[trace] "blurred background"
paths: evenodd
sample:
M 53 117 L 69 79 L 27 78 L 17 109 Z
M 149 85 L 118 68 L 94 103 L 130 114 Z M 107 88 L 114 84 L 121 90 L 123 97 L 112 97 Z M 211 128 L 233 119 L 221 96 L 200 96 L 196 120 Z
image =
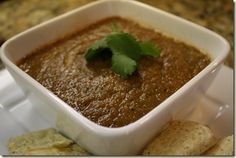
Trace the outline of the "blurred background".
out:
M 174 14 L 181 17 L 208 28 L 209 29 L 218 33 L 224 37 L 228 40 L 231 46 L 230 54 L 225 62 L 226 65 L 233 68 L 233 39 L 234 35 L 233 24 L 233 0 L 138 0 L 140 1 Z M 11 37 L 29 28 L 47 20 L 83 5 L 91 2 L 96 0 L 0 0 L 0 45 L 5 41 Z M 0 60 L 0 62 L 0 69 L 4 68 Z

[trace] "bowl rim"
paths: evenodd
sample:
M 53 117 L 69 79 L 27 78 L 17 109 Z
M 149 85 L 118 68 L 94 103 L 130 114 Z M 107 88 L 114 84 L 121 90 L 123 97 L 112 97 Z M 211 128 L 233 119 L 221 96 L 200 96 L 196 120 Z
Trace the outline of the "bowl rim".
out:
M 223 60 L 227 55 L 230 48 L 228 42 L 222 37 L 216 33 L 209 30 L 201 26 L 184 19 L 172 14 L 159 9 L 140 2 L 135 1 L 119 0 L 99 0 L 101 1 L 96 1 L 80 7 L 49 20 L 33 27 L 11 38 L 4 43 L 1 48 L 0 56 L 4 64 L 16 73 L 23 78 L 35 88 L 49 97 L 52 101 L 56 102 L 57 106 L 56 108 L 60 108 L 60 109 L 68 114 L 67 116 L 73 117 L 76 121 L 80 121 L 84 127 L 88 128 L 93 131 L 107 137 L 111 137 L 118 136 L 125 131 L 125 132 L 129 132 L 141 128 L 143 122 L 156 115 L 177 99 L 177 96 L 184 94 L 189 89 L 199 80 L 203 78 L 207 74 L 214 70 Z M 88 119 L 84 116 L 76 111 L 70 106 L 38 82 L 22 70 L 15 64 L 11 60 L 7 58 L 7 53 L 5 50 L 8 46 L 8 45 L 16 40 L 20 37 L 25 34 L 29 34 L 34 31 L 41 27 L 46 26 L 55 21 L 59 21 L 61 18 L 69 16 L 74 13 L 79 12 L 88 8 L 93 7 L 99 4 L 112 3 L 128 3 L 154 11 L 164 15 L 170 17 L 174 18 L 183 23 L 187 24 L 191 27 L 196 27 L 194 28 L 199 29 L 203 32 L 209 32 L 214 37 L 219 39 L 225 47 L 223 53 L 216 57 L 211 63 L 174 93 L 161 103 L 153 109 L 143 116 L 134 122 L 127 125 L 121 127 L 113 128 L 102 126 Z

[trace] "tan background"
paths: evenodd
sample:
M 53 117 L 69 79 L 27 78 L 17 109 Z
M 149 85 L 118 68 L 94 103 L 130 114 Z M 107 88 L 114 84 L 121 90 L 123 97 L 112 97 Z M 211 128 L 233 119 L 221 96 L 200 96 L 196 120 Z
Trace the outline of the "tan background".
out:
M 233 0 L 138 0 L 145 3 L 146 3 L 164 10 L 194 22 L 210 29 L 220 34 L 224 37 L 229 41 L 231 46 L 231 50 L 230 54 L 225 62 L 226 65 L 233 67 L 233 4 Z M 42 22 L 64 13 L 68 11 L 93 1 L 95 0 L 0 0 L 0 45 L 5 41 L 16 34 Z M 3 68 L 0 60 L 0 69 Z

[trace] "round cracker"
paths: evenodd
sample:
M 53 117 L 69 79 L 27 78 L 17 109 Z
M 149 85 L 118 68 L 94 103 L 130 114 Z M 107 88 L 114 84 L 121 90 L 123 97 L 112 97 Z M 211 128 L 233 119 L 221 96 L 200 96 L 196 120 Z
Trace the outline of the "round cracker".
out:
M 207 151 L 204 155 L 220 155 L 218 156 L 229 155 L 227 156 L 233 155 L 233 135 L 226 137 L 220 140 L 219 141 L 219 142 Z
M 213 132 L 207 127 L 196 122 L 190 121 L 179 120 L 175 120 L 170 122 L 152 142 L 147 146 L 143 152 L 143 155 L 200 155 L 207 150 L 216 143 L 216 139 L 214 136 Z

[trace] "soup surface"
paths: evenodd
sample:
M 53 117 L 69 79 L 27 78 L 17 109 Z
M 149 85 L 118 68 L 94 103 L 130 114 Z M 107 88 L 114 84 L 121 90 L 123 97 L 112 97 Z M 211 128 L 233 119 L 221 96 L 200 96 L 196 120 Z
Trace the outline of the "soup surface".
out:
M 72 34 L 66 36 L 50 44 L 44 46 L 36 50 L 19 62 L 19 67 L 60 98 L 84 116 L 100 125 L 110 127 L 120 127 L 131 123 L 137 120 L 149 112 L 177 90 L 197 74 L 210 63 L 210 58 L 195 48 L 184 43 L 165 36 L 151 29 L 143 27 L 135 22 L 125 19 L 117 17 L 113 17 L 98 22 L 84 29 Z M 125 80 L 121 78 L 110 69 L 110 63 L 107 59 L 100 58 L 88 63 L 84 57 L 84 54 L 87 48 L 96 41 L 111 33 L 111 24 L 115 23 L 121 31 L 127 32 L 134 36 L 141 41 L 152 41 L 161 51 L 160 57 L 150 57 L 146 56 L 141 58 L 138 69 L 132 76 Z

